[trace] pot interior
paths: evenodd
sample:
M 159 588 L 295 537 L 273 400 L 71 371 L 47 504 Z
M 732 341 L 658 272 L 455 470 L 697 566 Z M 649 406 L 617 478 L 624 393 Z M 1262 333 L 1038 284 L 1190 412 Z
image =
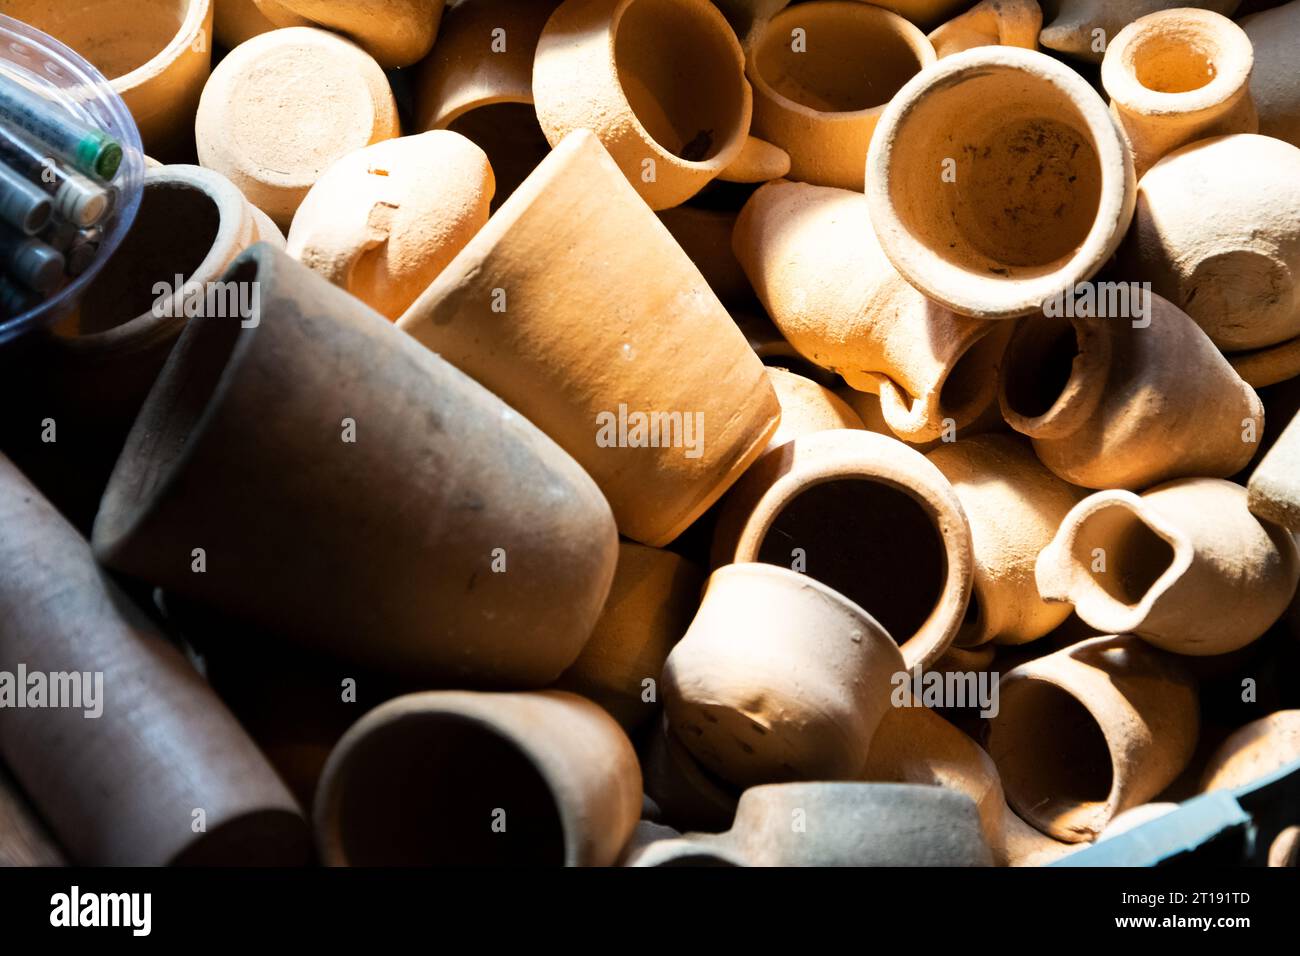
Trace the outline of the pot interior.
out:
M 183 26 L 191 0 L 6 0 L 2 12 L 25 22 L 63 42 L 89 61 L 111 80 L 126 75 L 161 53 Z
M 1004 358 L 1004 394 L 1007 410 L 1015 415 L 1025 419 L 1039 418 L 1049 412 L 1061 397 L 1072 375 L 1074 359 L 1079 355 L 1078 336 L 1068 319 L 1042 316 L 1034 316 L 1027 320 L 1012 341 Z
M 490 208 L 493 213 L 545 157 L 550 147 L 537 119 L 535 108 L 531 103 L 500 102 L 481 106 L 467 111 L 448 124 L 446 128 L 468 138 L 486 152 L 495 180 L 495 189 Z
M 1218 45 L 1202 28 L 1163 29 L 1137 39 L 1130 50 L 1130 54 L 1134 76 L 1142 86 L 1155 92 L 1166 93 L 1190 92 L 1208 85 L 1217 75 L 1215 60 L 1219 54 Z
M 1173 547 L 1126 504 L 1117 503 L 1089 513 L 1079 524 L 1071 549 L 1071 557 L 1078 566 L 1085 569 L 1094 583 L 1110 598 L 1129 608 L 1139 604 L 1157 581 L 1173 564 L 1175 553 Z

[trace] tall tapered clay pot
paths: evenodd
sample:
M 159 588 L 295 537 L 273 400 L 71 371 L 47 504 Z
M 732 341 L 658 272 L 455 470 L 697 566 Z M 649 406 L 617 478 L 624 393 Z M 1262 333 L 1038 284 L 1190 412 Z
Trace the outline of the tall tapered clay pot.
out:
M 1198 733 L 1197 695 L 1194 682 L 1177 659 L 1131 636 L 1099 636 L 1023 664 L 1003 675 L 1000 685 L 1000 710 L 989 726 L 987 748 L 997 767 L 1010 805 L 1026 822 L 1057 840 L 1074 843 L 1093 841 L 1119 812 L 1148 801 L 1175 779 L 1190 759 Z
M 931 31 L 927 36 L 938 58 L 942 58 L 977 46 L 1000 45 L 1036 50 L 1043 17 L 1042 10 L 1036 0 L 982 0 L 969 9 Z
M 615 528 L 607 505 L 585 472 L 532 425 L 461 373 L 403 335 L 383 318 L 280 251 L 259 243 L 237 258 L 223 281 L 258 284 L 261 320 L 254 326 L 217 318 L 192 321 L 173 350 L 126 442 L 95 522 L 95 553 L 106 565 L 329 653 L 415 678 L 536 686 L 550 682 L 577 657 L 605 600 L 616 559 Z
M 0 458 L 0 622 L 0 668 L 14 681 L 10 690 L 25 695 L 25 705 L 0 707 L 0 754 L 73 861 L 82 865 L 253 864 L 300 865 L 310 859 L 310 837 L 297 804 L 256 747 L 186 659 L 158 631 L 94 562 L 89 546 L 4 456 Z M 49 688 L 41 704 L 32 695 L 38 685 Z
M 923 70 L 898 92 L 880 118 L 867 161 L 867 192 L 871 219 L 883 250 L 904 277 L 930 299 L 960 314 L 988 320 L 1028 315 L 1063 290 L 1092 277 L 1114 253 L 1132 220 L 1136 188 L 1132 159 L 1104 102 L 1084 79 L 1067 66 L 1037 51 L 987 45 L 949 56 Z
M 973 561 L 969 526 L 957 495 L 939 470 L 919 453 L 896 440 L 864 431 L 839 429 L 802 436 L 768 454 L 749 471 L 723 505 L 714 539 L 713 564 L 759 561 L 794 569 L 836 590 L 881 624 L 901 649 L 908 669 L 929 668 L 948 648 L 961 625 L 971 593 Z
M 295 25 L 301 18 L 349 37 L 385 68 L 404 67 L 417 62 L 429 52 L 438 33 L 445 0 L 349 0 L 345 4 L 334 0 L 256 0 L 264 13 L 269 9 L 278 20 L 289 14 L 293 21 L 280 25 Z
M 1142 319 L 1036 316 L 1021 322 L 1003 356 L 998 396 L 1004 417 L 1013 429 L 1033 439 L 1035 452 L 1047 467 L 1064 480 L 1088 488 L 1143 488 L 1168 479 L 1187 476 L 1225 477 L 1236 473 L 1253 458 L 1264 426 L 1263 405 L 1255 391 L 1241 379 L 1202 330 L 1185 313 L 1158 295 L 1149 295 Z
M 622 535 L 658 547 L 674 539 L 713 503 L 761 452 L 778 425 L 779 407 L 760 362 L 698 272 L 620 172 L 593 134 L 579 129 L 562 141 L 401 318 L 397 326 L 485 385 L 549 435 L 592 475 L 612 507 Z
M 1102 62 L 1109 46 L 1129 23 L 1155 12 L 1175 7 L 1203 9 L 1226 15 L 1232 14 L 1241 0 L 1061 0 L 1051 6 L 1039 39 L 1043 46 L 1073 58 L 1096 63 Z
M 530 865 L 605 866 L 613 864 L 635 829 L 641 806 L 641 778 L 633 746 L 613 719 L 590 700 L 564 692 L 497 693 L 438 691 L 401 696 L 368 712 L 341 739 L 324 769 L 313 813 L 321 859 L 328 865 Z
M 1239 23 L 1252 44 L 1255 63 L 1249 87 L 1259 115 L 1259 132 L 1300 146 L 1300 77 L 1294 67 L 1296 46 L 1300 43 L 1300 0 L 1293 1 L 1244 17 Z
M 884 418 L 899 437 L 918 442 L 938 438 L 949 418 L 957 430 L 973 422 L 995 395 L 996 366 L 1012 326 L 966 318 L 928 300 L 902 277 L 877 243 L 866 201 L 860 193 L 780 180 L 760 188 L 746 204 L 737 221 L 732 245 L 764 308 L 790 343 L 806 358 L 841 375 L 855 389 L 878 393 Z
M 721 12 L 707 0 L 565 0 L 548 20 L 539 40 L 533 67 L 533 90 L 538 120 L 552 147 L 578 128 L 594 132 L 633 187 L 654 210 L 674 206 L 690 198 L 739 156 L 749 132 L 753 103 L 740 45 Z

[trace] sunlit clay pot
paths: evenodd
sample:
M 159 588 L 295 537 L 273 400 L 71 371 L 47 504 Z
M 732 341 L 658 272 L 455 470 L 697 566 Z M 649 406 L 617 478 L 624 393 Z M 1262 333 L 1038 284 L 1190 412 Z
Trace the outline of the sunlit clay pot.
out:
M 1180 480 L 1152 488 L 1139 496 L 1123 490 L 1100 491 L 1076 505 L 1062 522 L 1059 533 L 1038 558 L 1037 577 L 1040 592 L 1047 600 L 1070 601 L 1083 621 L 1101 631 L 1134 634 L 1171 652 L 1201 656 L 1233 652 L 1258 638 L 1282 615 L 1294 595 L 1300 574 L 1300 556 L 1291 533 L 1248 512 L 1246 489 L 1229 481 L 1205 478 Z
M 1073 58 L 1099 63 L 1123 27 L 1146 15 L 1173 7 L 1205 9 L 1228 15 L 1236 9 L 1241 0 L 1060 0 L 1055 5 L 1048 4 L 1048 9 L 1055 12 L 1040 34 L 1040 41 L 1044 47 L 1066 54 Z
M 763 457 L 742 479 L 722 507 L 714 541 L 713 564 L 759 561 L 801 571 L 834 589 L 876 619 L 900 647 L 908 669 L 929 667 L 944 653 L 961 626 L 971 592 L 973 565 L 970 531 L 958 497 L 940 471 L 920 454 L 898 441 L 865 431 L 840 429 L 801 436 Z
M 1264 386 L 1300 374 L 1300 148 L 1268 136 L 1242 134 L 1200 140 L 1167 155 L 1142 178 L 1133 229 L 1121 253 L 1129 272 L 1151 282 L 1153 289 L 1193 317 L 1251 385 Z
M 819 0 L 790 7 L 773 17 L 747 52 L 746 73 L 755 90 L 753 132 L 785 150 L 791 158 L 790 179 L 859 191 L 863 188 L 866 153 L 879 116 L 892 97 L 921 68 L 935 61 L 934 51 L 922 31 L 898 15 L 869 4 L 839 0 Z
M 792 780 L 851 779 L 861 770 L 873 733 L 890 705 L 891 679 L 904 669 L 903 659 L 889 635 L 861 607 L 807 575 L 766 564 L 733 564 L 719 569 L 711 577 L 700 608 L 682 640 L 671 650 L 663 672 L 663 693 L 668 722 L 682 742 L 706 768 L 739 787 Z
M 1200 475 L 1224 478 L 1237 472 L 1253 457 L 1263 430 L 1263 406 L 1257 394 L 1236 373 L 1205 334 L 1187 315 L 1157 295 L 1150 295 L 1148 312 L 1141 319 L 1032 317 L 1021 323 L 1003 355 L 999 398 L 1006 421 L 1017 431 L 1030 437 L 1041 461 L 1058 476 L 1081 487 L 1140 489 L 1171 478 Z
M 949 418 L 957 430 L 971 423 L 990 402 L 996 390 L 996 365 L 1013 327 L 1009 324 L 968 319 L 930 301 L 905 280 L 877 244 L 866 200 L 860 193 L 779 180 L 760 188 L 747 202 L 737 221 L 732 247 L 766 310 L 788 341 L 807 359 L 839 374 L 855 389 L 878 393 L 885 420 L 898 436 L 917 443 L 939 437 Z
M 970 523 L 974 557 L 974 583 L 970 603 L 955 642 L 962 646 L 977 646 L 992 640 L 1006 644 L 1019 644 L 1044 636 L 1062 623 L 1070 614 L 1069 606 L 1042 600 L 1035 578 L 1035 562 L 1041 549 L 1050 543 L 1067 511 L 1087 493 L 1061 480 L 1043 466 L 1025 439 L 1004 435 L 980 435 L 940 445 L 926 456 L 949 479 Z
M 1230 133 L 1255 133 L 1258 128 L 1258 118 L 1248 85 L 1253 61 L 1251 42 L 1242 29 L 1221 14 L 1189 8 L 1162 11 L 1140 18 L 1123 29 L 1108 47 L 1102 65 L 1102 80 L 1111 101 L 1111 109 L 1124 132 L 1134 156 L 1135 169 L 1139 178 L 1162 156 L 1192 141 Z
M 497 208 L 551 149 L 540 127 L 533 104 L 532 77 L 534 54 L 543 26 L 560 0 L 472 0 L 455 4 L 447 10 L 440 25 L 435 50 L 419 65 L 415 81 L 415 128 L 425 130 L 448 129 L 466 136 L 487 153 L 497 183 L 492 208 Z
M 766 372 L 781 405 L 781 422 L 768 447 L 770 451 L 802 435 L 834 429 L 865 429 L 862 420 L 845 401 L 828 389 L 805 377 L 782 368 L 768 367 Z
M 1244 786 L 1266 777 L 1300 759 L 1300 710 L 1282 710 L 1251 722 L 1230 735 L 1213 754 L 1202 775 L 1201 790 L 1207 792 Z
M 989 319 L 1026 315 L 1040 309 L 1047 299 L 1095 274 L 1116 250 L 1132 218 L 1136 184 L 1132 160 L 1105 103 L 1078 73 L 1042 53 L 1010 47 L 987 45 L 949 56 L 922 71 L 901 89 L 881 115 L 868 157 L 867 190 L 871 218 L 883 250 L 905 278 L 928 297 L 960 314 Z
M 674 206 L 691 197 L 740 155 L 749 131 L 753 96 L 745 79 L 741 46 L 720 11 L 707 0 L 565 0 L 550 18 L 540 36 L 533 68 L 533 90 L 538 120 L 553 147 L 575 129 L 593 130 L 635 189 L 654 210 Z
M 273 17 L 282 21 L 280 25 L 294 25 L 298 19 L 304 18 L 330 30 L 346 35 L 369 53 L 384 68 L 404 67 L 420 60 L 433 47 L 444 5 L 443 0 L 293 0 L 256 0 L 265 13 L 270 10 Z M 292 22 L 283 23 L 285 13 L 292 15 Z
M 325 768 L 313 807 L 318 846 L 324 864 L 363 866 L 462 865 L 607 866 L 614 863 L 636 827 L 642 801 L 640 772 L 631 743 L 611 717 L 591 701 L 565 692 L 487 693 L 444 691 L 404 695 L 367 712 L 340 740 Z
M 1300 146 L 1300 76 L 1295 67 L 1295 52 L 1300 42 L 1300 0 L 1244 17 L 1239 23 L 1253 46 L 1255 64 L 1250 81 L 1250 90 L 1259 114 L 1259 132 Z
M 1189 761 L 1198 735 L 1197 696 L 1193 679 L 1174 658 L 1131 636 L 1100 636 L 1028 662 L 1001 676 L 999 712 L 989 725 L 987 749 L 996 764 L 1010 805 L 1023 820 L 1057 840 L 1073 843 L 1093 841 L 1119 812 L 1148 801 L 1174 780 Z
M 447 131 L 433 131 L 382 141 L 349 154 L 332 164 L 311 188 L 295 214 L 288 236 L 288 253 L 390 319 L 396 320 L 488 219 L 494 176 L 483 151 L 463 136 Z
M 1300 414 L 1292 419 L 1274 445 L 1253 471 L 1248 482 L 1248 501 L 1251 511 L 1259 516 L 1296 532 L 1300 532 Z
M 673 540 L 714 502 L 763 450 L 779 422 L 779 406 L 760 362 L 699 273 L 591 133 L 579 129 L 558 145 L 401 318 L 397 326 L 496 393 L 563 447 L 590 473 L 610 503 L 623 536 L 656 547 Z
M 217 42 L 228 49 L 232 49 L 236 46 L 257 35 L 285 26 L 310 26 L 313 22 L 303 17 L 296 17 L 286 11 L 282 14 L 276 13 L 274 19 L 269 17 L 257 0 L 213 0 L 214 14 L 213 27 Z M 267 9 L 275 9 L 270 2 L 266 2 Z
M 303 865 L 310 859 L 310 836 L 297 804 L 260 752 L 193 667 L 95 563 L 88 544 L 4 457 L 0 454 L 0 672 L 16 675 L 23 666 L 29 676 L 18 692 L 27 692 L 32 674 L 83 676 L 76 706 L 0 707 L 0 755 L 73 861 L 84 866 L 241 865 Z
M 109 483 L 94 529 L 96 556 L 107 565 L 320 651 L 414 679 L 542 687 L 577 659 L 605 600 L 616 561 L 616 531 L 607 504 L 582 468 L 516 412 L 352 297 L 279 251 L 258 243 L 235 260 L 223 281 L 258 284 L 261 316 L 253 327 L 223 317 L 194 321 L 183 333 L 139 415 Z
M 350 41 L 318 28 L 294 27 L 262 34 L 237 47 L 221 61 L 204 87 L 194 126 L 200 163 L 224 174 L 283 229 L 287 229 L 297 208 L 313 184 L 334 161 L 363 146 L 399 135 L 400 129 L 395 102 L 383 71 L 369 55 Z
M 935 50 L 937 57 L 942 58 L 977 46 L 998 45 L 1036 49 L 1042 22 L 1042 11 L 1036 0 L 982 0 L 975 6 L 930 32 L 928 38 Z

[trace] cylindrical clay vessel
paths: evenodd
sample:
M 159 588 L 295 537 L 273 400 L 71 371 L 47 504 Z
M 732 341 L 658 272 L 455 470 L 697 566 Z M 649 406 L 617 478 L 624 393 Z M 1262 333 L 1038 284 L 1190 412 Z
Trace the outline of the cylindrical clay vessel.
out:
M 305 19 L 329 30 L 346 35 L 365 50 L 384 68 L 399 68 L 415 63 L 429 52 L 437 36 L 445 0 L 347 0 L 346 4 L 333 0 L 256 0 L 264 13 L 270 9 L 277 20 L 289 15 L 292 19 L 279 25 L 297 25 L 300 19 Z
M 1196 684 L 1175 658 L 1131 636 L 1100 636 L 1028 662 L 1003 675 L 1000 684 L 1000 710 L 988 727 L 987 749 L 998 768 L 1008 802 L 1020 817 L 1050 837 L 1070 843 L 1093 841 L 1117 813 L 1150 800 L 1176 778 L 1189 761 L 1199 733 Z
M 958 313 L 988 320 L 1029 315 L 1062 290 L 1092 277 L 1116 250 L 1132 219 L 1136 182 L 1131 157 L 1103 101 L 1081 76 L 1048 56 L 1029 50 L 1001 46 L 975 48 L 940 60 L 909 81 L 890 102 L 878 123 L 867 162 L 867 198 L 880 245 L 902 275 L 927 297 Z
M 415 678 L 536 686 L 550 682 L 577 657 L 606 598 L 616 559 L 616 531 L 607 503 L 580 467 L 520 415 L 349 295 L 277 250 L 260 243 L 237 258 L 223 281 L 258 284 L 261 307 L 257 326 L 217 318 L 192 322 L 173 351 L 126 442 L 95 523 L 95 554 L 107 565 L 329 653 Z
M 1058 0 L 1045 4 L 1046 22 L 1040 36 L 1041 46 L 1065 54 L 1071 58 L 1097 63 L 1102 62 L 1109 46 L 1128 24 L 1151 13 L 1172 8 L 1199 8 L 1230 16 L 1239 5 L 1241 0 Z
M 945 652 L 961 626 L 971 592 L 973 560 L 969 525 L 956 494 L 941 472 L 920 454 L 897 440 L 864 431 L 839 429 L 802 436 L 764 456 L 743 478 L 721 508 L 713 546 L 713 565 L 759 561 L 797 570 L 829 586 L 873 616 L 899 645 L 908 669 L 928 668 Z
M 82 678 L 65 706 L 0 708 L 0 753 L 73 861 L 81 865 L 156 866 L 172 864 L 303 865 L 310 859 L 310 836 L 297 804 L 250 739 L 187 660 L 96 565 L 86 542 L 3 456 L 0 460 L 0 643 L 0 670 L 29 675 L 20 692 L 28 693 L 34 674 L 46 674 L 53 694 L 56 673 Z
M 549 435 L 590 473 L 608 500 L 623 536 L 656 547 L 672 541 L 716 500 L 764 449 L 779 420 L 779 405 L 757 356 L 685 254 L 623 176 L 593 134 L 580 129 L 562 141 L 400 319 L 398 327 L 485 385 Z
M 368 712 L 341 739 L 326 765 L 316 797 L 314 813 L 318 847 L 326 865 L 385 866 L 400 865 L 528 865 L 607 866 L 614 863 L 635 828 L 642 803 L 641 777 L 632 743 L 609 715 L 587 699 L 563 692 L 493 693 L 437 691 L 401 696 Z

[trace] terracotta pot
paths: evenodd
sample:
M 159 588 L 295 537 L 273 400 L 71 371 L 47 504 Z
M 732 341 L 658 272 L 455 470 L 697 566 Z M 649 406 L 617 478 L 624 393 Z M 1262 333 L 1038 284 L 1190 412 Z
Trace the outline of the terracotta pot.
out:
M 919 706 L 890 708 L 872 740 L 868 757 L 861 779 L 869 782 L 900 783 L 942 787 L 966 795 L 976 804 L 984 837 L 998 863 L 1004 862 L 1006 856 L 1004 827 L 1005 801 L 997 770 L 988 754 L 973 740 L 934 712 Z
M 0 545 L 0 670 L 16 676 L 22 666 L 28 675 L 77 672 L 84 678 L 78 706 L 10 707 L 0 708 L 0 749 L 7 764 L 71 858 L 80 865 L 138 866 L 183 863 L 300 865 L 310 858 L 309 834 L 296 803 L 254 745 L 187 661 L 94 563 L 87 543 L 13 466 L 0 455 L 0 522 L 6 530 Z
M 1193 141 L 1230 133 L 1255 133 L 1259 121 L 1248 86 L 1253 60 L 1251 42 L 1241 28 L 1222 15 L 1209 11 L 1186 8 L 1154 12 L 1127 25 L 1109 44 L 1102 65 L 1102 80 L 1111 101 L 1110 108 L 1127 137 L 1139 179 L 1159 158 Z
M 749 305 L 753 299 L 753 290 L 732 249 L 732 237 L 738 213 L 730 210 L 685 204 L 657 212 L 659 219 L 699 271 L 720 301 L 727 305 Z
M 201 91 L 209 76 L 212 40 L 212 0 L 98 0 L 88 3 L 69 3 L 65 0 L 6 0 L 3 12 L 61 40 L 95 65 L 110 80 L 114 91 L 120 95 L 136 120 L 146 152 L 167 160 L 182 160 L 193 155 L 193 122 Z
M 643 744 L 640 758 L 646 794 L 657 805 L 664 820 L 678 828 L 718 832 L 726 829 L 734 817 L 738 794 L 730 785 L 714 776 L 701 765 L 679 739 L 664 715 Z
M 1150 281 L 1154 290 L 1191 315 L 1220 349 L 1231 356 L 1253 349 L 1241 357 L 1258 366 L 1266 349 L 1287 353 L 1289 363 L 1262 376 L 1239 369 L 1252 385 L 1261 386 L 1300 374 L 1300 148 L 1266 136 L 1244 134 L 1203 140 L 1169 154 L 1143 177 L 1133 229 L 1121 255 L 1129 271 Z
M 1291 420 L 1277 441 L 1255 468 L 1249 479 L 1248 488 L 1248 503 L 1251 511 L 1258 516 L 1296 532 L 1300 532 L 1300 414 Z
M 533 68 L 533 89 L 539 123 L 553 147 L 578 128 L 593 131 L 640 195 L 655 210 L 677 205 L 691 197 L 739 156 L 749 133 L 753 93 L 745 80 L 742 49 L 721 13 L 707 0 L 565 0 L 550 18 L 540 36 Z
M 973 564 L 969 526 L 956 494 L 938 469 L 901 442 L 864 431 L 836 430 L 802 436 L 764 457 L 749 471 L 723 505 L 714 541 L 713 564 L 759 561 L 799 569 L 856 603 L 880 623 L 900 646 L 908 670 L 929 667 L 944 653 L 961 625 L 971 591 Z
M 1227 15 L 1235 10 L 1241 0 L 1059 0 L 1056 14 L 1040 33 L 1040 42 L 1044 47 L 1064 53 L 1073 58 L 1096 63 L 1102 62 L 1107 49 L 1124 27 L 1136 20 L 1154 12 L 1175 7 L 1204 9 Z
M 762 304 L 786 338 L 806 358 L 841 375 L 852 388 L 881 394 L 881 410 L 892 431 L 908 441 L 922 442 L 939 437 L 948 418 L 959 429 L 971 423 L 991 401 L 996 389 L 996 364 L 1013 327 L 965 318 L 929 301 L 899 274 L 876 242 L 864 196 L 844 190 L 781 181 L 761 187 L 746 204 L 738 219 L 732 245 Z
M 623 177 L 593 134 L 578 130 L 559 145 L 409 309 L 398 326 L 496 393 L 565 448 L 593 476 L 612 506 L 621 534 L 653 547 L 669 543 L 704 512 L 762 451 L 777 426 L 779 406 L 759 362 L 695 268 Z
M 1117 248 L 1132 218 L 1136 184 L 1131 157 L 1104 103 L 1082 77 L 1065 65 L 1035 51 L 999 46 L 980 47 L 946 57 L 907 82 L 882 114 L 868 159 L 867 190 L 871 216 L 881 247 L 904 277 L 927 297 L 960 314 L 989 319 L 1028 315 L 1058 293 L 1095 275 Z
M 256 0 L 264 15 L 269 8 L 284 27 L 295 25 L 304 18 L 330 30 L 346 35 L 364 49 L 384 68 L 396 68 L 410 65 L 422 59 L 434 45 L 445 0 L 349 0 L 345 4 L 334 0 Z M 294 18 L 287 23 L 282 19 L 286 12 Z
M 1206 478 L 1168 482 L 1139 495 L 1120 490 L 1097 492 L 1075 506 L 1065 518 L 1054 540 L 1038 557 L 1037 578 L 1040 592 L 1047 600 L 1070 601 L 1081 619 L 1098 630 L 1134 634 L 1167 651 L 1198 656 L 1217 655 L 1239 649 L 1260 637 L 1287 609 L 1300 579 L 1300 554 L 1290 532 L 1257 518 L 1247 510 L 1247 490 L 1232 482 Z
M 753 131 L 788 152 L 791 179 L 861 192 L 868 145 L 884 106 L 911 77 L 936 59 L 933 49 L 923 32 L 902 17 L 873 5 L 845 0 L 818 0 L 788 8 L 773 17 L 747 53 L 746 73 L 754 89 Z
M 66 865 L 65 857 L 48 830 L 8 772 L 0 765 L 0 867 L 53 867 Z
M 396 320 L 487 221 L 495 181 L 485 153 L 466 138 L 448 131 L 434 131 L 382 141 L 348 154 L 331 165 L 311 188 L 295 214 L 288 236 L 288 253 L 390 319 Z
M 618 562 L 609 596 L 588 640 L 575 662 L 561 675 L 555 686 L 581 694 L 603 706 L 629 733 L 658 714 L 659 686 L 663 665 L 673 645 L 683 636 L 697 608 L 705 574 L 698 566 L 670 552 L 623 541 L 618 545 Z
M 253 203 L 285 230 L 311 186 L 334 161 L 364 146 L 400 135 L 396 106 L 385 75 L 374 60 L 352 42 L 318 28 L 294 27 L 258 35 L 230 52 L 213 71 L 199 102 L 195 128 L 199 161 L 231 179 Z
M 599 491 L 577 465 L 520 416 L 354 299 L 276 249 L 259 243 L 235 260 L 224 281 L 259 283 L 260 322 L 250 328 L 221 318 L 192 323 L 183 334 L 147 400 L 111 478 L 94 528 L 96 555 L 107 565 L 331 654 L 414 678 L 543 686 L 575 660 L 606 598 L 616 559 L 615 527 Z M 195 573 L 195 548 L 202 548 L 206 571 Z
M 800 436 L 835 429 L 865 429 L 862 420 L 844 400 L 828 389 L 807 378 L 781 368 L 768 367 L 766 373 L 781 406 L 780 424 L 767 448 L 769 452 Z
M 1087 493 L 1059 479 L 1043 466 L 1025 440 L 1005 435 L 982 435 L 939 446 L 927 456 L 951 483 L 970 524 L 974 559 L 973 593 L 955 643 L 969 648 L 991 641 L 1018 645 L 1042 637 L 1064 622 L 1070 612 L 1069 606 L 1040 599 L 1034 568 L 1039 551 L 1050 543 L 1067 512 Z
M 613 864 L 635 829 L 641 806 L 641 779 L 633 747 L 617 724 L 593 702 L 565 692 L 489 693 L 445 691 L 403 695 L 370 711 L 346 733 L 330 757 L 317 794 L 314 813 L 319 851 L 326 865 L 523 865 L 607 866 Z
M 977 46 L 998 45 L 1037 49 L 1043 17 L 1042 11 L 1036 0 L 982 0 L 975 6 L 931 31 L 928 37 L 939 59 Z
M 1204 792 L 1242 787 L 1260 780 L 1300 760 L 1300 710 L 1281 710 L 1247 724 L 1228 737 L 1214 753 L 1202 774 L 1200 788 Z
M 1250 90 L 1259 114 L 1259 132 L 1300 146 L 1300 77 L 1295 69 L 1294 56 L 1296 47 L 1300 42 L 1300 0 L 1244 17 L 1239 23 L 1253 46 L 1255 65 L 1251 75 Z
M 1200 328 L 1182 311 L 1154 294 L 1144 319 L 1037 317 L 1020 324 L 1003 357 L 999 399 L 1006 421 L 1017 431 L 1032 438 L 1036 453 L 1046 466 L 1064 480 L 1089 488 L 1141 488 L 1173 478 L 1195 475 L 1225 477 L 1238 471 L 1253 457 L 1263 426 L 1263 406 L 1253 389 L 1242 381 Z
M 311 26 L 313 21 L 284 12 L 284 8 L 268 5 L 272 9 L 274 19 L 263 11 L 256 0 L 212 0 L 214 14 L 213 25 L 216 41 L 227 49 L 231 49 L 253 37 L 284 26 Z
M 207 310 L 209 283 L 216 282 L 237 254 L 255 241 L 284 242 L 273 224 L 261 217 L 232 184 L 218 173 L 189 164 L 147 169 L 137 218 L 121 246 L 92 282 L 76 310 L 47 333 L 28 343 L 30 351 L 12 364 L 5 390 L 13 389 L 5 403 L 10 408 L 6 447 L 32 480 L 78 528 L 88 533 L 107 480 L 135 416 L 190 315 Z M 46 418 L 53 420 L 55 441 L 44 441 Z M 214 306 L 230 301 L 220 295 L 212 300 Z
M 1190 759 L 1198 733 L 1197 697 L 1194 682 L 1177 660 L 1131 636 L 1100 636 L 1028 662 L 1003 675 L 1000 684 L 1000 712 L 989 724 L 987 749 L 996 764 L 1010 805 L 1026 822 L 1058 840 L 1071 843 L 1092 841 L 1122 811 L 1148 801 L 1175 779 Z
M 550 149 L 533 108 L 532 73 L 536 46 L 543 27 L 560 0 L 473 0 L 457 3 L 446 11 L 438 32 L 436 48 L 419 66 L 415 81 L 417 130 L 447 129 L 464 134 L 487 153 L 498 185 L 491 205 L 494 211 L 536 166 Z

